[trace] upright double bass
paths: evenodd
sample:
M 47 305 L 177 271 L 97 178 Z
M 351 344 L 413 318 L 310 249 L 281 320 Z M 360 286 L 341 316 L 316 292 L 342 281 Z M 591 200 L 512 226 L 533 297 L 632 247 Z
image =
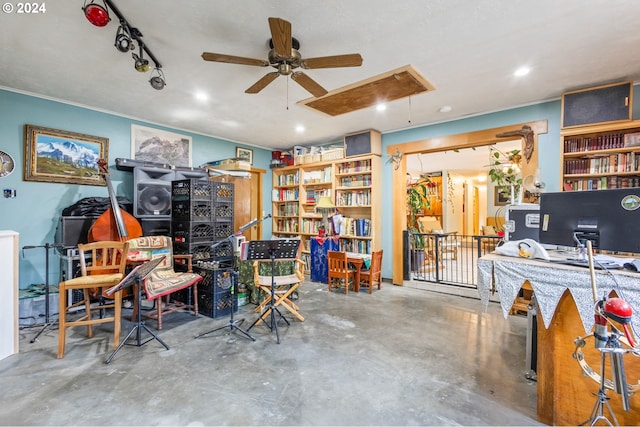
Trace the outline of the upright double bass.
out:
M 138 220 L 126 211 L 121 211 L 114 191 L 110 179 L 106 161 L 101 159 L 97 162 L 107 186 L 111 206 L 97 218 L 90 228 L 88 234 L 88 242 L 103 241 L 124 241 L 142 236 L 142 228 Z
M 97 218 L 90 228 L 88 234 L 88 242 L 103 241 L 124 241 L 142 236 L 142 227 L 135 217 L 125 211 L 121 211 L 113 188 L 110 179 L 106 161 L 101 158 L 98 163 L 101 173 L 107 185 L 111 206 Z M 90 292 L 92 296 L 97 297 L 99 293 L 99 289 L 95 289 Z M 103 292 L 103 297 L 113 298 Z M 120 256 L 126 256 L 126 254 L 120 254 Z M 93 271 L 99 274 L 100 271 Z

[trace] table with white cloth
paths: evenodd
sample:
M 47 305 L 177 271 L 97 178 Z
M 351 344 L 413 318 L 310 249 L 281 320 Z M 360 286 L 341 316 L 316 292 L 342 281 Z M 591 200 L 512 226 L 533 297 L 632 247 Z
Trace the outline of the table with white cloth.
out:
M 492 293 L 497 292 L 505 319 L 509 315 L 509 311 L 523 284 L 528 281 L 533 290 L 537 305 L 537 415 L 539 421 L 552 425 L 578 425 L 588 419 L 594 406 L 599 385 L 590 378 L 584 375 L 580 366 L 573 356 L 575 348 L 574 339 L 590 334 L 594 323 L 594 302 L 589 269 L 545 261 L 489 254 L 478 259 L 478 289 L 483 307 L 486 311 Z M 596 269 L 595 276 L 599 300 L 605 295 L 622 297 L 632 306 L 634 313 L 631 322 L 636 331 L 640 332 L 640 273 L 623 270 L 604 271 Z M 630 398 L 631 412 L 623 411 L 620 396 L 612 391 L 608 391 L 607 396 L 620 425 L 640 425 L 640 396 L 635 395 Z M 640 376 L 640 359 L 630 354 L 625 354 L 624 359 L 628 384 L 638 384 Z M 591 367 L 599 371 L 600 353 L 594 348 L 592 339 L 583 350 L 586 359 L 592 360 Z M 609 369 L 606 377 L 612 378 Z

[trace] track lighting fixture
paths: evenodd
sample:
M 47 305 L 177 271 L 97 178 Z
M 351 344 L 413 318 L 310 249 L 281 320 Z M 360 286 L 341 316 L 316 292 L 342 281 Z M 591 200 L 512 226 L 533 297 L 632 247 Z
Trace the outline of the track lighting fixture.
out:
M 127 53 L 130 50 L 134 50 L 135 48 L 129 29 L 126 23 L 122 23 L 118 29 L 115 40 L 115 46 L 119 52 Z
M 139 72 L 146 72 L 151 69 L 150 60 L 153 62 L 155 75 L 153 72 L 149 82 L 154 89 L 159 90 L 163 89 L 166 84 L 165 78 L 162 70 L 162 66 L 142 40 L 142 33 L 128 22 L 116 6 L 112 0 L 101 0 L 102 5 L 95 3 L 99 0 L 92 0 L 87 4 L 88 0 L 84 0 L 83 10 L 87 19 L 94 25 L 101 27 L 105 26 L 110 22 L 109 9 L 118 19 L 120 24 L 117 31 L 114 44 L 117 50 L 124 53 L 132 51 L 132 56 L 135 62 L 133 67 Z M 139 53 L 135 53 L 136 47 L 136 42 L 139 49 Z M 144 58 L 144 52 L 149 59 Z
M 82 8 L 88 21 L 92 24 L 99 27 L 104 27 L 109 23 L 110 19 L 106 5 L 102 6 L 96 3 L 92 0 L 90 4 L 87 5 L 85 0 L 85 4 Z
M 137 53 L 132 53 L 132 56 L 135 61 L 134 66 L 135 69 L 140 72 L 145 72 L 149 71 L 150 67 L 149 62 L 147 59 L 143 58 L 143 51 L 141 46 L 140 51 L 140 55 L 136 54 Z
M 152 87 L 157 90 L 162 90 L 166 84 L 165 78 L 161 68 L 160 67 L 156 67 L 151 73 L 152 77 L 150 78 L 149 82 Z M 157 74 L 155 77 L 153 74 L 155 71 Z

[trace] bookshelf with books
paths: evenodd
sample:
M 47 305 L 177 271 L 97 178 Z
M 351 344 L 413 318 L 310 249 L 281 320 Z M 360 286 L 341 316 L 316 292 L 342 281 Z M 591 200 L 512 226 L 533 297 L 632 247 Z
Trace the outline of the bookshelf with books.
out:
M 563 130 L 561 134 L 562 142 L 561 146 L 562 154 L 561 158 L 563 191 L 580 191 L 632 187 L 640 187 L 640 120 L 621 123 L 614 123 L 585 126 Z
M 340 250 L 351 252 L 368 253 L 381 249 L 381 181 L 381 157 L 376 155 L 371 155 L 340 160 L 335 163 L 335 206 L 343 218 L 340 223 L 339 238 Z
M 310 239 L 317 236 L 322 220 L 322 215 L 316 211 L 316 204 L 321 196 L 329 196 L 336 206 L 336 210 L 341 216 L 339 238 L 341 250 L 353 252 L 368 253 L 381 249 L 380 237 L 381 233 L 381 188 L 380 184 L 381 164 L 381 157 L 376 154 L 345 159 L 339 159 L 284 167 L 273 170 L 273 195 L 272 200 L 273 232 L 274 236 L 286 238 L 298 237 L 302 240 L 303 258 L 308 267 L 310 263 Z

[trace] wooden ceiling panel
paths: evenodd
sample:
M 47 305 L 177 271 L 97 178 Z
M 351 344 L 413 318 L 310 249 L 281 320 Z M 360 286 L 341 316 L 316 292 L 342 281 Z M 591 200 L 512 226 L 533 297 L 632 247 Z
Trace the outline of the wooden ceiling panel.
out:
M 311 98 L 300 101 L 299 104 L 303 105 L 331 116 L 336 116 L 376 105 L 383 102 L 387 102 L 422 93 L 435 90 L 434 86 L 410 65 L 402 67 L 350 85 L 334 90 L 319 98 Z

